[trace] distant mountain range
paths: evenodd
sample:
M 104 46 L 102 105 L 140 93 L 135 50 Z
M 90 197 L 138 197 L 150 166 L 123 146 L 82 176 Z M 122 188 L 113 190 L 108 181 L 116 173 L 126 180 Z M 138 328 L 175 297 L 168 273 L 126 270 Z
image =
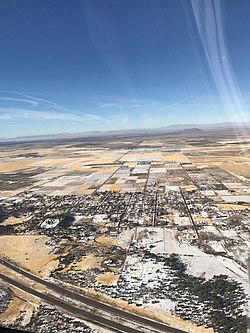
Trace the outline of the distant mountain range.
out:
M 250 128 L 250 122 L 241 123 L 233 122 L 224 122 L 222 123 L 203 124 L 181 124 L 171 125 L 164 127 L 159 128 L 160 130 L 163 129 L 179 129 L 177 130 L 184 129 L 190 129 L 194 128 L 203 129 L 222 128 L 237 128 L 246 127 Z
M 219 129 L 231 129 L 235 131 L 235 132 L 243 130 L 250 133 L 250 122 L 243 123 L 229 122 L 223 122 L 225 123 L 205 124 L 176 124 L 158 128 L 133 129 L 121 130 L 99 131 L 93 131 L 78 133 L 67 133 L 57 134 L 41 135 L 27 136 L 11 138 L 0 138 L 0 142 L 11 142 L 30 141 L 47 140 L 68 139 L 92 137 L 107 136 L 139 135 L 168 134 L 178 135 L 191 133 L 195 134 L 204 131 Z

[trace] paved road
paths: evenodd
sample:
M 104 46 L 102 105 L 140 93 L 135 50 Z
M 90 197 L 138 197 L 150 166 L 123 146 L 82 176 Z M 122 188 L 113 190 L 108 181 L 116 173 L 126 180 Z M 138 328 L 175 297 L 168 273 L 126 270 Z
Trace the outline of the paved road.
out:
M 180 190 L 181 195 L 183 199 L 185 207 L 186 207 L 186 210 L 188 214 L 190 220 L 192 224 L 197 235 L 198 239 L 200 239 L 200 236 L 196 225 L 193 218 L 188 206 L 187 202 L 182 190 Z
M 141 333 L 141 331 L 133 328 L 133 329 L 118 323 L 105 318 L 101 318 L 97 315 L 92 312 L 89 312 L 83 309 L 79 309 L 79 308 L 68 303 L 54 296 L 40 292 L 8 277 L 0 273 L 0 278 L 8 283 L 17 287 L 22 290 L 43 300 L 46 302 L 58 307 L 62 309 L 68 313 L 73 314 L 73 316 L 87 321 L 91 323 L 98 324 L 99 326 L 103 326 L 115 332 Z
M 0 259 L 0 264 L 1 264 L 18 273 L 28 278 L 33 281 L 37 282 L 55 292 L 60 295 L 68 297 L 70 299 L 75 300 L 83 304 L 91 307 L 96 310 L 100 310 L 102 312 L 106 312 L 109 316 L 113 314 L 114 316 L 119 318 L 123 321 L 131 322 L 135 322 L 135 325 L 149 326 L 152 329 L 148 332 L 182 333 L 186 333 L 185 331 L 174 328 L 169 326 L 140 316 L 114 307 L 73 291 L 54 283 L 46 281 L 24 270 L 5 260 Z M 15 285 L 13 281 L 19 284 L 18 288 L 22 289 L 26 291 L 24 288 L 29 288 L 28 292 L 40 298 L 45 299 L 44 297 L 50 297 L 49 303 L 59 306 L 65 309 L 73 314 L 78 317 L 78 313 L 81 313 L 83 310 L 76 307 L 68 304 L 67 301 L 56 298 L 50 295 L 40 293 L 12 279 L 11 278 L 12 282 L 8 282 Z M 124 327 L 122 329 L 120 326 L 119 331 L 114 325 L 118 324 L 114 322 L 109 320 L 108 326 L 104 323 L 108 320 L 99 314 L 95 314 L 96 318 L 91 321 L 99 325 L 100 325 L 115 329 L 116 332 L 137 332 L 135 329 L 131 330 L 128 326 L 120 325 Z M 87 320 L 90 321 L 89 312 L 87 312 Z M 10 278 L 0 274 L 5 280 Z M 61 305 L 56 304 L 53 300 L 57 300 Z M 69 306 L 72 307 L 71 310 L 64 308 Z M 39 296 L 35 295 L 34 292 L 39 293 Z M 77 308 L 77 311 L 73 310 Z

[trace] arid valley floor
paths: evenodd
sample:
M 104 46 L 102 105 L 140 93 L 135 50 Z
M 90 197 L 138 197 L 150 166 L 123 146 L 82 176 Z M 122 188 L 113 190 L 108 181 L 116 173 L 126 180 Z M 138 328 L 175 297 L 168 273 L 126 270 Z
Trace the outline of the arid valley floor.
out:
M 0 326 L 36 332 L 124 332 L 111 324 L 105 324 L 104 319 L 127 327 L 127 332 L 221 332 L 246 333 L 248 303 L 250 294 L 247 270 L 247 259 L 250 247 L 250 136 L 223 129 L 207 131 L 191 130 L 173 133 L 145 135 L 95 136 L 88 138 L 48 140 L 32 142 L 1 143 L 0 149 Z M 140 323 L 139 319 L 129 320 L 122 313 L 134 313 L 139 318 L 149 318 L 152 322 Z M 67 294 L 67 290 L 90 299 L 89 305 Z M 91 305 L 91 300 L 99 301 L 97 305 Z M 111 312 L 102 305 L 110 305 Z M 100 319 L 91 318 L 92 312 Z M 159 327 L 153 323 L 163 323 Z

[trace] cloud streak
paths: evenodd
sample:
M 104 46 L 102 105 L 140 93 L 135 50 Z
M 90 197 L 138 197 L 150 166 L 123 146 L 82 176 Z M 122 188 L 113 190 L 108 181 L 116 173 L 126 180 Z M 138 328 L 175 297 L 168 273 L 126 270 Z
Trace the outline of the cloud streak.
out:
M 12 96 L 0 96 L 0 101 L 6 102 L 7 107 L 0 107 L 0 120 L 16 120 L 20 119 L 35 120 L 44 120 L 63 121 L 84 122 L 110 124 L 109 120 L 92 112 L 81 112 L 78 110 L 74 110 L 66 108 L 49 100 L 35 97 L 27 93 L 16 91 L 1 91 L 7 94 L 12 94 Z M 15 102 L 22 103 L 26 103 L 30 106 L 24 107 L 20 106 L 16 107 L 13 106 Z M 12 97 L 15 96 L 20 96 L 18 97 Z
M 194 96 L 188 96 L 186 97 L 181 99 L 176 101 L 176 102 L 173 103 L 169 105 L 165 108 L 162 110 L 166 111 L 178 105 L 183 103 L 185 101 L 189 100 Z
M 109 124 L 109 120 L 96 114 L 88 113 L 82 114 L 84 115 L 73 113 L 67 112 L 45 111 L 41 111 L 25 109 L 13 108 L 0 108 L 0 119 L 4 120 L 11 120 L 20 118 L 24 119 L 37 120 L 48 120 L 67 121 L 71 121 L 84 122 L 88 121 L 93 122 L 99 122 Z
M 51 106 L 58 107 L 58 104 L 55 103 L 49 100 L 35 97 L 30 95 L 30 93 L 28 93 L 24 92 L 16 91 L 7 90 L 2 92 L 16 95 L 26 98 L 24 99 L 20 99 L 20 101 L 26 101 L 32 104 L 33 103 L 34 103 L 33 105 L 43 104 L 47 104 Z M 12 98 L 12 100 L 15 100 L 15 98 Z M 9 97 L 10 98 L 9 101 L 11 101 L 11 98 Z M 18 100 L 17 98 L 16 100 Z
M 118 100 L 114 100 L 97 102 L 97 107 L 101 109 L 110 108 L 149 108 L 154 106 L 159 103 L 154 102 L 141 99 L 131 99 L 123 100 L 125 99 L 122 99 Z
M 0 101 L 15 102 L 27 103 L 31 105 L 36 107 L 38 104 L 38 102 L 34 100 L 30 99 L 25 99 L 10 97 L 0 97 Z

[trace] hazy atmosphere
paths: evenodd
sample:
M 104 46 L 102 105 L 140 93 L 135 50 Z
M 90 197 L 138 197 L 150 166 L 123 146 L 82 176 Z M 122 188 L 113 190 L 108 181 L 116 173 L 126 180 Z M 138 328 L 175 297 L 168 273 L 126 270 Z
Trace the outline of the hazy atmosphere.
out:
M 250 64 L 249 16 L 250 4 L 248 0 L 206 1 L 156 0 L 158 1 L 130 0 L 123 1 L 111 0 L 72 1 L 58 0 L 52 1 L 2 0 L 0 4 L 0 40 L 1 44 L 0 61 L 0 134 L 2 138 L 30 135 L 139 128 L 149 128 L 188 123 L 196 124 L 226 122 L 249 122 L 250 83 L 248 79 Z

